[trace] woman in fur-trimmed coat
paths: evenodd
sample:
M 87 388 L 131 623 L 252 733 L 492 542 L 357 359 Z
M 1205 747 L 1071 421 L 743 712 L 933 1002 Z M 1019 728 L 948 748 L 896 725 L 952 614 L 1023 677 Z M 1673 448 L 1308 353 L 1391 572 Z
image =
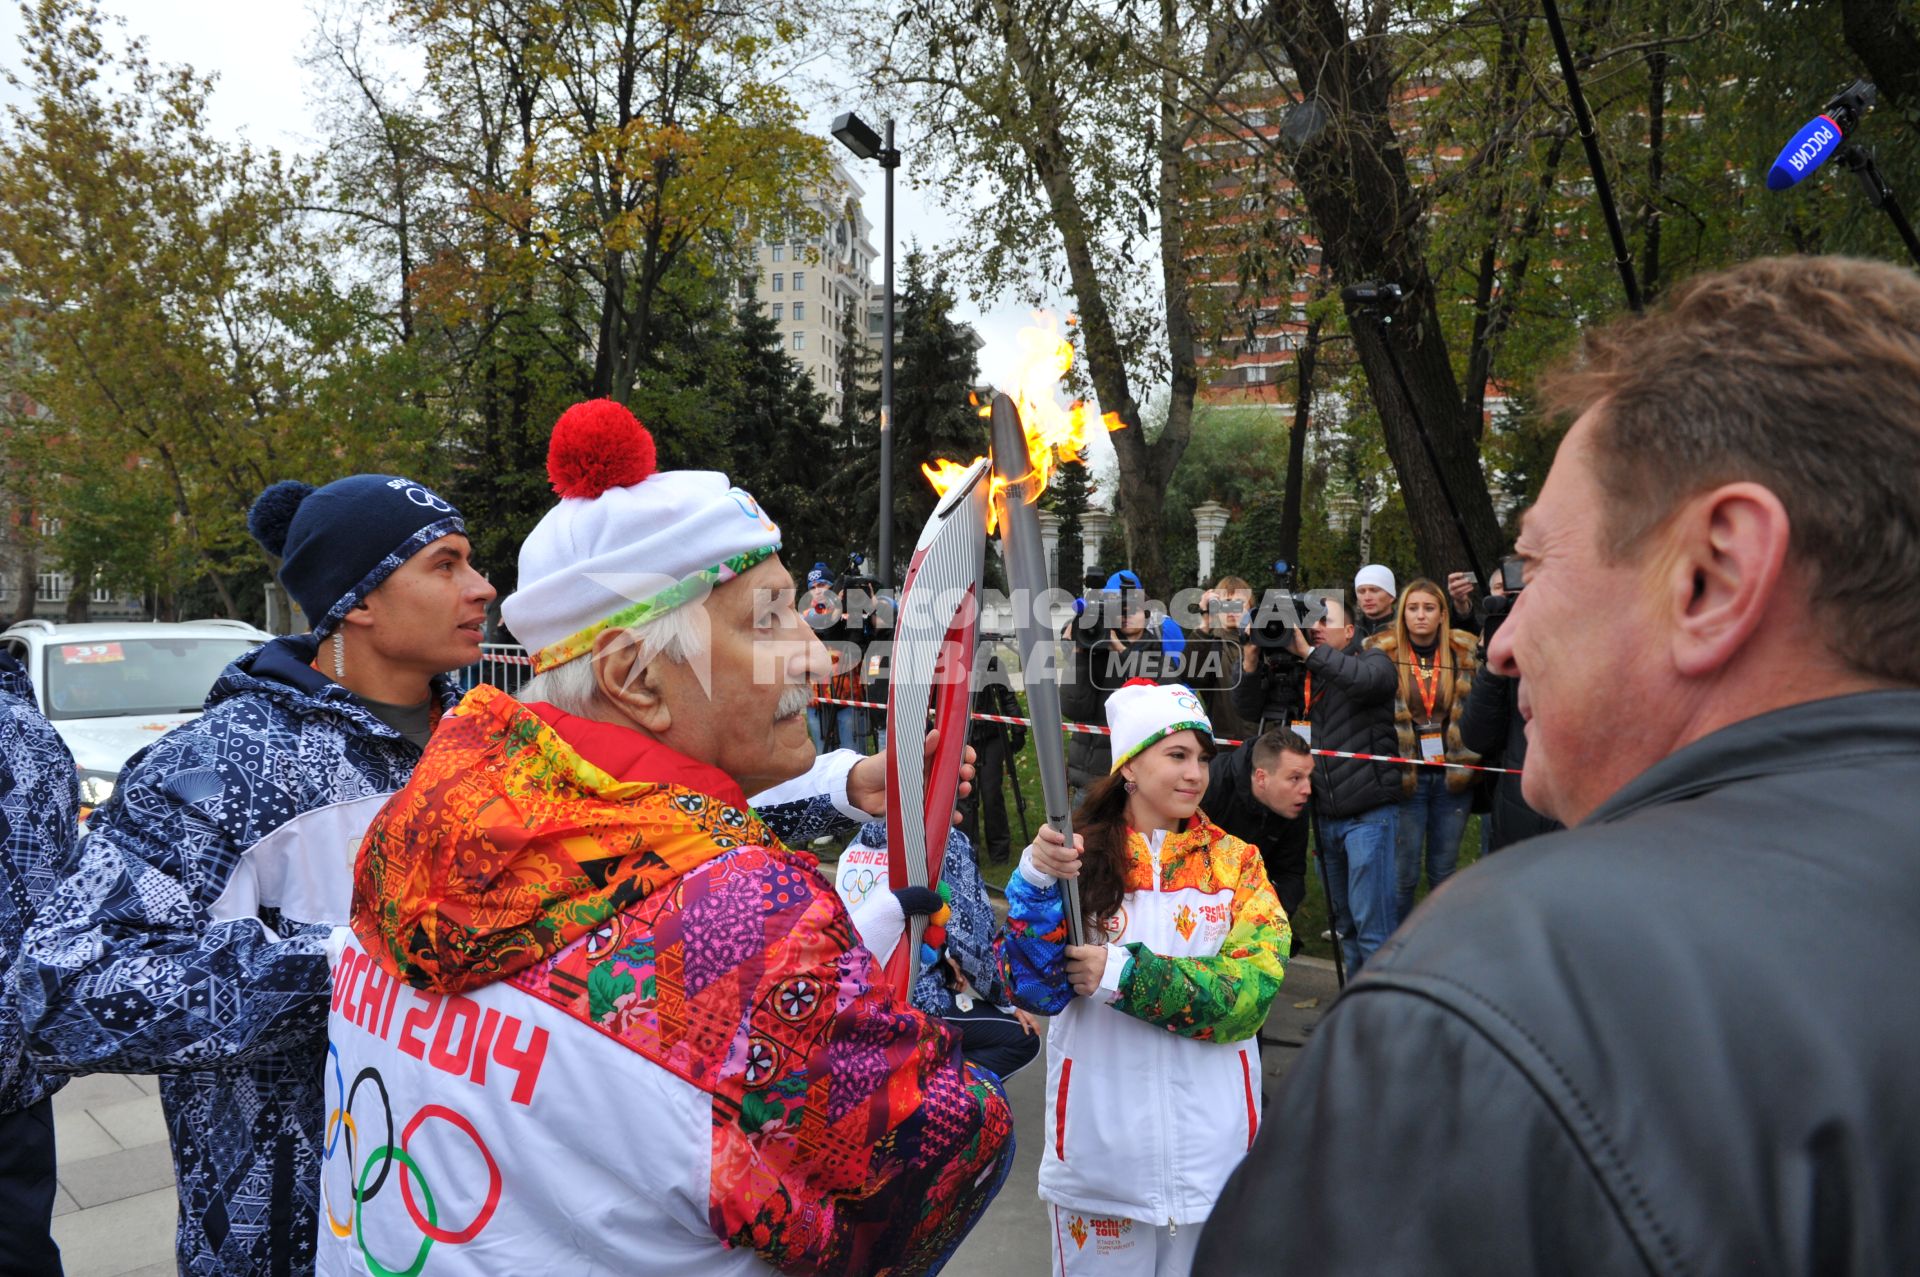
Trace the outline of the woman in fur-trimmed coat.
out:
M 1475 636 L 1451 627 L 1448 603 L 1439 585 L 1420 579 L 1403 589 L 1392 627 L 1369 640 L 1370 645 L 1386 653 L 1397 669 L 1396 727 L 1401 757 L 1471 764 L 1479 760 L 1461 741 L 1460 724 L 1477 666 Z M 1477 773 L 1462 769 L 1407 764 L 1403 768 L 1403 798 L 1398 811 L 1396 856 L 1398 919 L 1410 914 L 1424 861 L 1430 888 L 1436 888 L 1453 874 L 1471 803 L 1470 791 Z

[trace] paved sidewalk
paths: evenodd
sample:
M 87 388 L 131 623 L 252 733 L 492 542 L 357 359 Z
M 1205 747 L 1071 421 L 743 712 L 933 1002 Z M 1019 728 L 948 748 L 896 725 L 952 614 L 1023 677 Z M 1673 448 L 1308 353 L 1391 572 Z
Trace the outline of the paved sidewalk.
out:
M 1016 1161 L 1001 1192 L 943 1272 L 943 1277 L 1003 1277 L 1048 1272 L 1051 1235 L 1047 1206 L 1037 1196 L 1046 1071 L 1044 1053 L 1007 1082 L 1007 1092 L 1015 1114 Z M 1293 1062 L 1316 1022 L 1338 993 L 1332 962 L 1305 957 L 1289 961 L 1286 976 L 1262 1035 L 1263 1097 L 1270 1102 L 1277 1082 Z
M 168 1141 L 155 1078 L 102 1074 L 73 1079 L 54 1098 L 60 1188 L 57 1196 L 53 1234 L 62 1250 L 66 1277 L 170 1277 L 174 1274 L 173 1237 L 177 1209 Z
M 176 1202 L 167 1138 L 154 1078 L 97 1075 L 76 1079 L 54 1097 L 61 1182 L 54 1227 L 69 1277 L 171 1277 Z M 1046 1210 L 1036 1194 L 1045 1076 L 1044 1054 L 1007 1084 L 1016 1122 L 1017 1156 L 1005 1188 L 945 1271 L 948 1277 L 996 1277 L 1044 1270 L 1049 1235 Z M 1262 1064 L 1267 1099 L 1337 991 L 1332 964 L 1316 958 L 1293 959 L 1263 1035 Z

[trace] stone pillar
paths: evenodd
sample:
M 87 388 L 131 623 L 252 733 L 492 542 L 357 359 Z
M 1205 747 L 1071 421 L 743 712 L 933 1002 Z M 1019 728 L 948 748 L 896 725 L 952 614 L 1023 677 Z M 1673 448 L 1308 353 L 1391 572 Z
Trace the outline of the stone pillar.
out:
M 1099 566 L 1102 545 L 1112 528 L 1113 516 L 1102 510 L 1091 508 L 1080 514 L 1081 521 L 1084 569 L 1090 572 Z M 1079 583 L 1069 583 L 1067 587 L 1078 593 Z
M 1058 586 L 1058 545 L 1061 523 L 1060 517 L 1051 511 L 1041 510 L 1037 514 L 1042 539 L 1047 581 L 1050 586 Z
M 1214 551 L 1217 540 L 1229 521 L 1230 513 L 1227 508 L 1217 502 L 1209 501 L 1193 507 L 1197 536 L 1198 572 L 1198 585 L 1205 588 L 1211 585 L 1213 578 Z

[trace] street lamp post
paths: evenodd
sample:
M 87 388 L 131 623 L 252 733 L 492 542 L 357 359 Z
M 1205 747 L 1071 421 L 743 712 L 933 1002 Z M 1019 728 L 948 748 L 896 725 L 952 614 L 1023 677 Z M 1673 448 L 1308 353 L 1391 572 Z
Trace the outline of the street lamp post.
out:
M 831 134 L 859 159 L 877 159 L 884 171 L 883 230 L 883 322 L 881 368 L 879 510 L 880 514 L 877 583 L 881 590 L 890 590 L 893 584 L 892 522 L 893 518 L 892 481 L 893 372 L 894 318 L 894 172 L 900 164 L 900 154 L 894 144 L 894 121 L 890 115 L 883 122 L 884 136 L 879 135 L 853 112 L 839 115 L 831 125 Z

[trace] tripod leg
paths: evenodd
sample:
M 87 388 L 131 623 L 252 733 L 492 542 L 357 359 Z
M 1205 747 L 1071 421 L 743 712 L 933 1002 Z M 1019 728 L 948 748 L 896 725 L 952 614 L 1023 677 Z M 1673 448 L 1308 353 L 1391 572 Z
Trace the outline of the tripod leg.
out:
M 1343 990 L 1347 980 L 1339 931 L 1339 923 L 1333 908 L 1333 897 L 1324 854 L 1319 845 L 1319 836 L 1316 817 L 1314 821 L 1315 849 L 1313 858 L 1318 864 L 1329 921 L 1329 929 L 1333 934 L 1333 957 L 1338 985 Z

